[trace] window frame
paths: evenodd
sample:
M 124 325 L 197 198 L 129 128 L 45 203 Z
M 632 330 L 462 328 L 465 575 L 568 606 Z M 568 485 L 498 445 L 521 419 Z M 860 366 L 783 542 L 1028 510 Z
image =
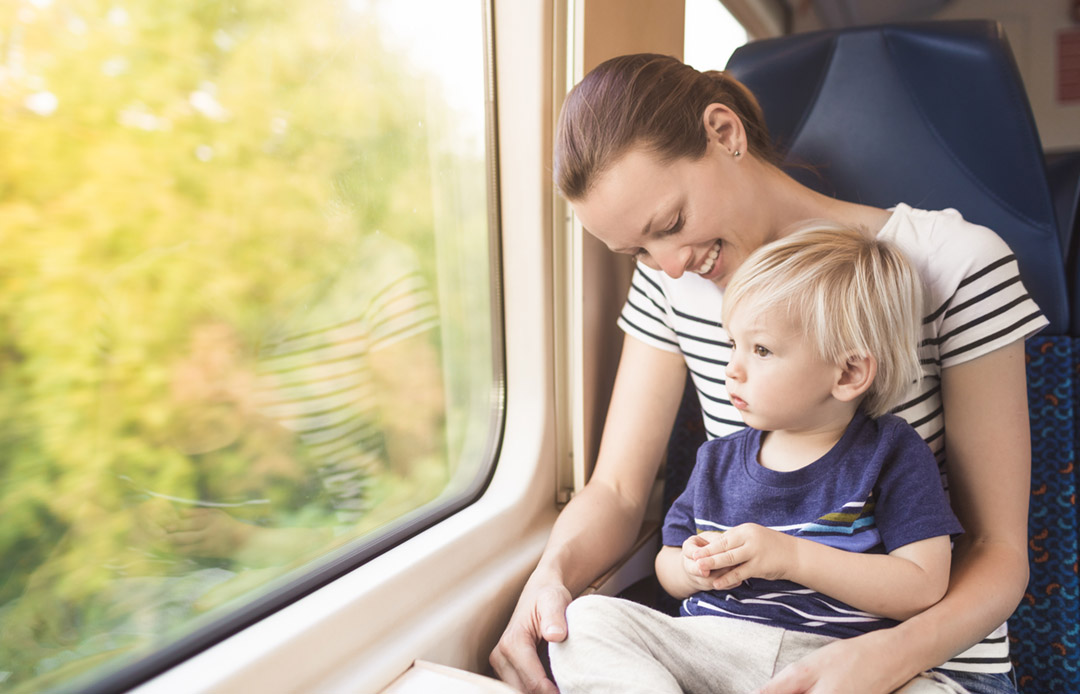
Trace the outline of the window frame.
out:
M 505 381 L 500 393 L 505 404 L 501 445 L 493 449 L 495 468 L 474 502 L 443 510 L 448 516 L 428 520 L 427 527 L 403 529 L 381 541 L 376 555 L 360 565 L 344 560 L 331 572 L 320 572 L 291 595 L 293 601 L 275 610 L 264 606 L 255 620 L 237 620 L 223 639 L 210 645 L 204 635 L 145 659 L 165 671 L 131 690 L 140 694 L 250 690 L 343 692 L 378 691 L 420 658 L 478 671 L 486 669 L 487 647 L 498 638 L 522 586 L 540 555 L 555 517 L 557 441 L 556 423 L 553 256 L 551 238 L 554 193 L 550 178 L 553 119 L 553 4 L 551 0 L 482 0 L 486 11 L 489 78 L 489 114 L 499 111 L 489 149 L 499 157 L 488 169 L 497 192 L 490 207 L 499 264 L 503 268 L 501 301 L 492 305 L 503 314 Z M 100 681 L 100 692 L 126 689 L 137 680 L 121 674 Z

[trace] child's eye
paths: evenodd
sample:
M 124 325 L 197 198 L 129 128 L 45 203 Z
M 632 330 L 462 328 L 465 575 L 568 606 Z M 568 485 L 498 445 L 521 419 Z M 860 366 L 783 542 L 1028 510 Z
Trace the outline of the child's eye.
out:
M 757 356 L 762 357 L 766 357 L 771 354 L 771 350 L 761 345 L 754 345 L 754 352 Z

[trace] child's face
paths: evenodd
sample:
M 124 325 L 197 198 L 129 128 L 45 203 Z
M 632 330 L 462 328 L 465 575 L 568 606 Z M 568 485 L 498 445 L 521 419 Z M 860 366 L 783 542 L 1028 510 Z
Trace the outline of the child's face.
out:
M 733 344 L 732 356 L 725 370 L 729 397 L 748 426 L 767 431 L 809 432 L 832 425 L 839 412 L 839 401 L 833 397 L 833 388 L 841 377 L 842 369 L 823 360 L 810 346 L 799 326 L 782 311 L 757 312 L 751 304 L 737 306 L 729 315 L 726 327 Z

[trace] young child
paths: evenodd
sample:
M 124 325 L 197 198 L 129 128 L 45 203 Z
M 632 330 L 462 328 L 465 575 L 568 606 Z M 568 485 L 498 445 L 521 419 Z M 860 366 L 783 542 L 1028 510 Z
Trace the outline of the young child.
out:
M 909 424 L 888 412 L 922 373 L 916 351 L 923 305 L 918 275 L 895 247 L 859 232 L 818 224 L 760 248 L 742 264 L 725 290 L 722 319 L 733 346 L 726 372 L 727 393 L 749 428 L 703 445 L 686 489 L 667 514 L 655 571 L 665 591 L 682 600 L 681 617 L 672 617 L 625 600 L 595 596 L 579 597 L 567 610 L 569 638 L 550 645 L 552 671 L 562 693 L 698 692 L 744 694 L 764 685 L 778 670 L 832 641 L 894 625 L 939 601 L 949 585 L 950 536 L 963 531 L 947 502 L 936 461 L 926 444 Z M 939 670 L 922 673 L 899 690 L 905 694 L 966 691 Z

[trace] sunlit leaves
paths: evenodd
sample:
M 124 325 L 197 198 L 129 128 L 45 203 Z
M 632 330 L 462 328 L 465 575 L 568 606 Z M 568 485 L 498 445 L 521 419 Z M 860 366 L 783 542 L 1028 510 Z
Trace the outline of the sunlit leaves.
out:
M 0 9 L 0 464 L 0 664 L 11 671 L 6 684 L 37 689 L 49 677 L 65 678 L 142 641 L 109 632 L 134 615 L 160 638 L 192 616 L 294 567 L 298 559 L 243 583 L 216 587 L 226 569 L 248 569 L 241 561 L 202 562 L 178 556 L 161 539 L 161 529 L 174 522 L 185 500 L 212 499 L 234 506 L 245 522 L 300 528 L 327 526 L 334 520 L 312 471 L 318 462 L 246 403 L 241 374 L 250 373 L 264 336 L 312 285 L 333 274 L 365 234 L 384 233 L 412 247 L 432 287 L 436 285 L 436 207 L 483 242 L 484 208 L 432 188 L 446 147 L 424 122 L 443 109 L 430 80 L 384 47 L 364 2 L 247 0 L 175 2 L 148 0 L 16 0 Z M 447 479 L 446 460 L 428 457 L 417 463 L 407 480 L 389 473 L 370 483 L 374 509 L 356 531 L 376 529 L 438 494 Z M 178 590 L 215 589 L 214 598 L 166 603 L 148 587 L 123 595 L 118 585 L 139 586 L 156 576 Z M 483 201 L 483 163 L 478 154 L 462 187 Z M 439 374 L 426 373 L 432 392 L 415 394 L 415 403 L 440 399 Z M 486 315 L 487 306 L 470 304 L 460 314 Z

